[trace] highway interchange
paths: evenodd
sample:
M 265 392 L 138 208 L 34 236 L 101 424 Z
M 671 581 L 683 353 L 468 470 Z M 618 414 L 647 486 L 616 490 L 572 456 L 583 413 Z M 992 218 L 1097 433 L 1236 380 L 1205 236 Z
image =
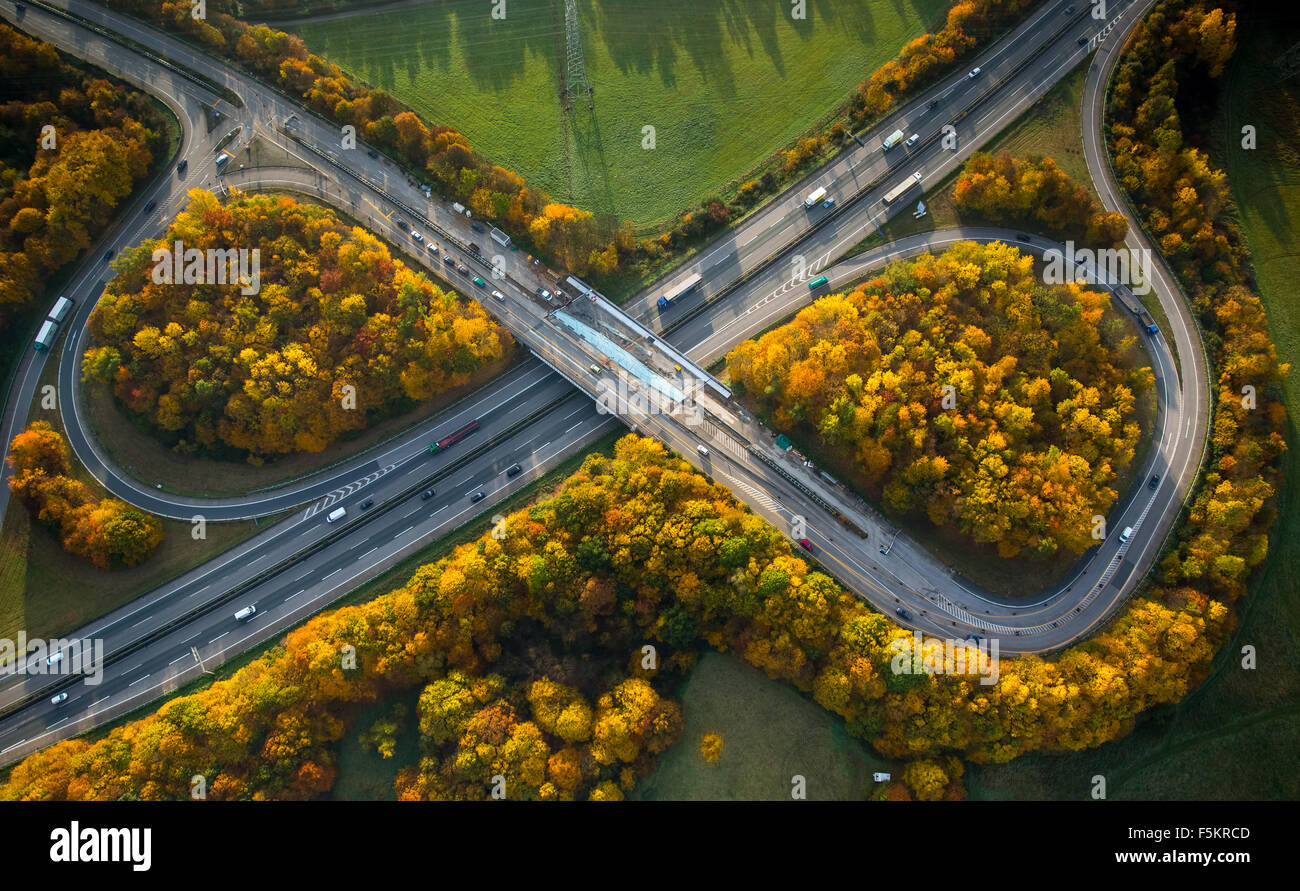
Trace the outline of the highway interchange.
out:
M 111 662 L 99 687 L 41 675 L 5 678 L 0 690 L 0 763 L 112 719 L 185 684 L 210 667 L 278 634 L 526 485 L 621 423 L 598 412 L 592 399 L 601 383 L 585 373 L 585 357 L 559 333 L 552 310 L 531 293 L 556 278 L 511 252 L 501 257 L 502 278 L 488 280 L 508 299 L 482 303 L 544 360 L 528 360 L 433 420 L 375 449 L 290 486 L 244 498 L 208 499 L 158 490 L 113 468 L 77 416 L 77 362 L 61 363 L 59 393 L 69 438 L 79 459 L 115 494 L 158 514 L 186 519 L 198 513 L 211 520 L 266 516 L 306 506 L 272 528 L 68 637 L 104 639 Z M 825 273 L 835 290 L 889 261 L 968 238 L 1009 240 L 1037 253 L 1052 246 L 1045 240 L 986 230 L 928 232 L 840 259 L 885 219 L 880 194 L 914 169 L 923 171 L 923 188 L 935 184 L 1028 107 L 1095 47 L 1087 84 L 1084 142 L 1091 172 L 1105 204 L 1130 216 L 1110 178 L 1100 133 L 1101 97 L 1124 32 L 1151 2 L 1113 5 L 1109 38 L 1081 48 L 1104 24 L 1050 2 L 970 63 L 983 71 L 976 80 L 959 71 L 873 128 L 852 150 L 846 150 L 622 308 L 703 367 L 811 300 L 806 280 Z M 1152 562 L 1199 468 L 1208 414 L 1204 362 L 1197 332 L 1171 277 L 1157 263 L 1155 289 L 1174 330 L 1144 341 L 1159 382 L 1158 437 L 1138 485 L 1113 512 L 1110 528 L 1137 527 L 1127 546 L 1108 537 L 1062 590 L 1010 604 L 968 589 L 952 572 L 857 499 L 775 450 L 770 436 L 735 406 L 711 400 L 709 422 L 688 428 L 670 418 L 643 415 L 622 420 L 663 440 L 784 531 L 795 515 L 806 517 L 818 560 L 860 595 L 888 614 L 907 608 L 916 628 L 944 636 L 997 636 L 1006 652 L 1046 652 L 1090 634 L 1130 592 Z M 414 222 L 447 248 L 476 239 L 464 217 L 420 192 L 389 160 L 358 151 L 328 156 L 338 130 L 282 96 L 174 38 L 88 2 L 65 6 L 242 97 L 235 108 L 215 91 L 35 6 L 19 22 L 25 30 L 162 97 L 182 121 L 185 179 L 168 175 L 151 184 L 95 249 L 74 282 L 78 314 L 61 349 L 73 357 L 84 347 L 84 321 L 106 276 L 101 255 L 160 233 L 194 186 L 287 189 L 335 204 L 442 277 L 443 273 L 394 221 Z M 236 126 L 242 130 L 231 151 L 239 158 L 253 133 L 297 158 L 301 165 L 215 172 L 215 140 Z M 33 352 L 20 368 L 4 419 L 6 444 L 25 423 L 43 357 Z M 429 458 L 428 442 L 474 418 L 484 426 L 466 445 Z M 704 282 L 661 315 L 653 306 L 659 293 L 696 271 Z M 882 154 L 879 136 L 904 125 L 922 139 L 906 153 Z M 835 209 L 804 212 L 803 194 L 820 185 L 838 198 Z M 348 520 L 336 527 L 323 523 L 323 507 L 347 506 Z M 257 603 L 257 620 L 241 626 L 231 614 L 245 603 Z M 865 540 L 830 518 L 828 504 L 867 532 Z M 224 113 L 221 125 L 209 133 L 204 117 L 213 105 Z M 944 124 L 955 125 L 957 151 L 943 145 Z M 64 688 L 69 701 L 51 706 L 48 695 Z M 1155 493 L 1140 484 L 1151 474 L 1162 479 Z M 473 294 L 473 286 L 453 275 L 452 286 Z M 514 462 L 526 471 L 513 479 L 503 473 Z M 1134 224 L 1129 243 L 1148 248 Z M 488 498 L 471 506 L 467 495 L 480 489 Z M 150 199 L 159 205 L 151 215 L 137 211 Z M 476 273 L 473 254 L 455 251 Z

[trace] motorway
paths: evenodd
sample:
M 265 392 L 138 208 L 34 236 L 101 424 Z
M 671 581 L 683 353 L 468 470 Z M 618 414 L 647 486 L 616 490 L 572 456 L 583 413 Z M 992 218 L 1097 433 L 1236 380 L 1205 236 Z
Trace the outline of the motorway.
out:
M 0 760 L 9 760 L 129 710 L 191 679 L 201 669 L 188 646 L 209 666 L 284 629 L 447 530 L 614 427 L 614 418 L 596 413 L 589 379 L 586 397 L 540 363 L 528 362 L 430 425 L 312 480 L 247 499 L 194 499 L 157 491 L 113 472 L 85 432 L 73 448 L 115 493 L 169 516 L 260 516 L 311 500 L 309 508 L 218 559 L 76 634 L 106 639 L 114 663 L 100 687 L 77 686 L 75 698 L 55 709 L 46 694 L 71 680 L 30 677 L 0 685 L 0 709 L 31 702 L 0 719 Z M 836 288 L 888 260 L 970 237 L 1016 240 L 1009 232 L 960 231 L 916 236 L 831 264 L 883 221 L 877 197 L 904 172 L 921 169 L 927 182 L 935 183 L 1035 100 L 1082 57 L 1077 40 L 1101 24 L 1062 16 L 1063 4 L 1049 3 L 978 59 L 983 76 L 971 82 L 961 72 L 872 131 L 884 134 L 909 115 L 922 138 L 910 154 L 884 155 L 872 135 L 701 252 L 701 257 L 624 307 L 652 328 L 702 365 L 808 302 L 807 278 L 824 270 Z M 1003 649 L 1027 653 L 1053 649 L 1087 634 L 1123 599 L 1159 547 L 1158 530 L 1172 522 L 1195 473 L 1206 412 L 1194 373 L 1179 382 L 1168 344 L 1159 336 L 1147 343 L 1160 384 L 1160 440 L 1147 468 L 1163 477 L 1159 491 L 1127 497 L 1112 526 L 1135 525 L 1139 533 L 1126 548 L 1108 538 L 1065 589 L 1031 602 L 1003 603 L 973 590 L 858 500 L 784 457 L 771 464 L 770 435 L 734 406 L 711 404 L 710 422 L 692 430 L 664 417 L 637 416 L 632 422 L 667 442 L 783 529 L 793 515 L 808 516 L 819 558 L 839 578 L 883 611 L 902 604 L 919 615 L 913 624 L 929 632 L 1007 635 Z M 304 159 L 304 168 L 237 171 L 222 178 L 232 185 L 290 188 L 333 202 L 397 244 L 411 245 L 391 220 L 405 206 L 462 242 L 473 238 L 468 221 L 420 193 L 384 159 L 348 158 L 349 173 L 309 148 L 324 143 L 328 126 L 252 80 L 231 85 L 225 67 L 156 31 L 89 4 L 73 3 L 78 14 L 95 19 L 235 90 L 246 102 L 244 109 L 223 108 L 227 116 L 212 138 L 239 124 Z M 555 367 L 575 360 L 554 344 L 554 312 L 530 295 L 535 284 L 554 280 L 512 253 L 500 262 L 507 301 L 483 304 Z M 152 91 L 162 82 L 156 63 L 103 45 L 58 18 L 32 16 L 25 29 Z M 187 98 L 168 103 L 187 123 L 184 153 L 196 183 L 214 187 L 211 139 L 196 138 L 204 107 L 218 98 L 182 78 L 168 85 Z M 481 442 L 493 445 L 425 459 L 432 428 L 450 429 L 469 417 L 485 419 Z M 1156 283 L 1185 367 L 1200 349 L 1176 289 L 1166 280 Z M 150 194 L 169 195 L 156 218 L 109 233 L 108 240 L 136 243 L 179 207 L 184 189 L 164 180 Z M 651 308 L 658 293 L 694 270 L 705 282 L 661 316 Z M 841 200 L 825 217 L 804 214 L 802 193 L 821 184 Z M 1102 41 L 1088 78 L 1102 83 L 1119 41 Z M 336 503 L 349 507 L 351 529 L 332 530 L 317 514 Z M 235 626 L 231 606 L 257 603 L 259 619 L 253 626 Z M 826 504 L 853 518 L 868 537 L 848 533 L 824 512 Z M 59 380 L 63 406 L 77 405 L 74 372 Z M 955 120 L 958 151 L 943 146 L 942 125 Z M 423 503 L 418 489 L 438 474 L 438 497 Z M 500 470 L 517 460 L 530 472 L 507 482 Z M 363 492 L 377 502 L 367 518 L 354 509 Z M 491 499 L 471 509 L 466 495 L 483 487 Z M 296 558 L 333 533 L 330 547 Z M 893 540 L 889 555 L 878 554 L 878 541 Z M 93 302 L 87 298 L 77 305 L 81 321 Z M 694 449 L 702 441 L 711 444 L 706 459 Z M 413 246 L 412 258 L 430 264 Z M 1027 249 L 1048 247 L 1038 238 Z

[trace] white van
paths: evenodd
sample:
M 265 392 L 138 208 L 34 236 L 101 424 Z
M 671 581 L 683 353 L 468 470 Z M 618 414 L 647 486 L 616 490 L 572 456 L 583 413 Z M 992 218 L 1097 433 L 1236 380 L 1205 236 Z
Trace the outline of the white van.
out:
M 48 317 L 50 321 L 57 323 L 62 323 L 74 305 L 72 301 L 65 297 L 60 297 L 56 302 Z
M 346 514 L 346 509 L 341 506 L 330 513 L 326 518 L 328 523 L 333 523 L 343 518 Z
M 256 609 L 254 605 L 250 605 L 241 609 L 234 614 L 235 619 L 242 622 L 250 619 L 256 614 Z
M 459 214 L 464 214 L 466 209 L 465 206 L 457 202 L 452 204 L 453 211 Z
M 1119 539 L 1122 544 L 1128 543 L 1132 537 L 1135 530 L 1131 527 L 1126 527 L 1120 535 Z

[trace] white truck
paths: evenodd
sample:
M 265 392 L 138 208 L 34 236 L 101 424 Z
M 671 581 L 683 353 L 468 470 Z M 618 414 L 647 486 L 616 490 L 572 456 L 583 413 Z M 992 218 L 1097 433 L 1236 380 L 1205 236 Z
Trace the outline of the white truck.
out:
M 824 187 L 819 187 L 805 198 L 805 207 L 810 209 L 823 200 L 828 193 Z
M 72 308 L 74 304 L 69 298 L 61 296 L 57 300 L 48 317 L 49 320 L 56 323 L 62 323 Z
M 887 151 L 903 141 L 905 134 L 902 129 L 896 129 L 882 141 L 883 149 Z

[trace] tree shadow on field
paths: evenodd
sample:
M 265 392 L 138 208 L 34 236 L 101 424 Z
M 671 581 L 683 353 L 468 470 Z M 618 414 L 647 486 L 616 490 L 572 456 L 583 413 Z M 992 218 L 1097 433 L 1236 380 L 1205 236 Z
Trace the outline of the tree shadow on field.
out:
M 558 67 L 555 20 L 547 2 L 522 3 L 516 0 L 508 5 L 505 19 L 492 19 L 490 5 L 479 0 L 460 0 L 446 4 L 455 10 L 455 38 L 460 49 L 460 57 L 477 88 L 485 92 L 502 92 L 524 78 L 529 55 L 534 53 L 541 57 L 553 81 Z
M 683 56 L 690 59 L 706 84 L 724 96 L 734 95 L 734 74 L 723 53 L 717 51 L 725 39 L 720 5 L 696 0 L 657 0 L 653 2 L 603 3 L 598 5 L 592 0 L 586 0 L 584 22 L 594 22 L 596 32 L 617 69 L 625 75 L 657 75 L 664 86 L 674 90 L 678 84 L 678 67 Z M 596 35 L 587 34 L 587 40 L 594 39 Z

